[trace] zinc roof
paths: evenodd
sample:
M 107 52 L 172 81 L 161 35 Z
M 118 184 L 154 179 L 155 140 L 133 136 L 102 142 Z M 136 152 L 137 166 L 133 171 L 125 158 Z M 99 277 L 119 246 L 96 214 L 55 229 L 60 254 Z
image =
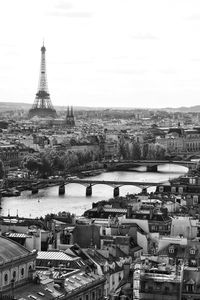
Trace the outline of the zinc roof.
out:
M 40 260 L 52 260 L 67 261 L 71 261 L 79 259 L 80 258 L 75 257 L 75 258 L 70 256 L 65 253 L 61 251 L 38 251 L 37 259 Z

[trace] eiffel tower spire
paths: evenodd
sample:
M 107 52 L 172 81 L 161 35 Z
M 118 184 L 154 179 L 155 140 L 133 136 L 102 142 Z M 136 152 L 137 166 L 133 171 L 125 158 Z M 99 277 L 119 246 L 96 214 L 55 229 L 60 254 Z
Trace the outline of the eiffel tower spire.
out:
M 74 118 L 73 107 L 71 105 L 71 118 Z
M 48 89 L 47 79 L 46 70 L 46 60 L 45 55 L 46 49 L 43 41 L 43 45 L 41 48 L 41 55 L 40 74 L 38 88 L 38 90 L 36 94 L 35 100 L 32 107 L 29 111 L 29 118 L 31 118 L 35 116 L 42 117 L 48 117 L 55 118 L 57 115 L 55 110 L 51 102 L 50 95 Z
M 69 117 L 70 116 L 69 107 L 68 105 L 67 110 L 67 117 Z

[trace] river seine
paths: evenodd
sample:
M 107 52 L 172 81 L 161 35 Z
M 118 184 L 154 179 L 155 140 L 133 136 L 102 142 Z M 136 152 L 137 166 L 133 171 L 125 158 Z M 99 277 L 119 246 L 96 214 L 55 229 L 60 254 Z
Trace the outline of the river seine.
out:
M 17 214 L 21 217 L 32 217 L 32 218 L 44 216 L 48 213 L 57 213 L 60 211 L 68 211 L 79 216 L 83 214 L 85 210 L 91 208 L 92 202 L 96 202 L 102 200 L 107 200 L 113 197 L 113 188 L 106 185 L 96 185 L 92 187 L 92 196 L 88 197 L 85 196 L 85 187 L 79 184 L 68 184 L 66 187 L 64 196 L 58 196 L 58 186 L 50 187 L 39 191 L 39 193 L 32 195 L 30 191 L 26 191 L 22 192 L 21 196 L 6 198 L 2 198 L 1 207 L 2 207 L 1 214 L 6 216 L 9 212 L 13 216 Z M 104 180 L 134 181 L 137 182 L 154 182 L 156 183 L 166 181 L 184 174 L 189 170 L 186 167 L 169 164 L 158 166 L 158 173 L 144 172 L 144 167 L 137 168 L 137 171 L 106 172 L 97 176 L 87 177 L 87 179 Z M 120 189 L 120 195 L 124 196 L 128 193 L 139 193 L 142 189 L 132 186 L 122 186 Z M 155 187 L 149 187 L 148 192 L 155 191 Z

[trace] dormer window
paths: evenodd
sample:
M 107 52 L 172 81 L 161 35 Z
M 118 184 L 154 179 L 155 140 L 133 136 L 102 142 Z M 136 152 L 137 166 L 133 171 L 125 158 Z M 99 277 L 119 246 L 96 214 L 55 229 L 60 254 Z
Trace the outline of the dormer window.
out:
M 191 248 L 193 249 L 190 249 L 190 253 L 191 255 L 195 255 L 195 249 Z
M 174 247 L 169 247 L 169 253 L 174 253 Z

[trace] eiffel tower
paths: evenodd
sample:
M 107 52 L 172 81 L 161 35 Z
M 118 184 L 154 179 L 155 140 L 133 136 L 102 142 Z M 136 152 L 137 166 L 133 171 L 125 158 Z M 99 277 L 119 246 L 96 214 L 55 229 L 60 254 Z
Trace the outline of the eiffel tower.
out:
M 50 95 L 48 91 L 47 79 L 46 72 L 46 64 L 45 55 L 46 49 L 44 46 L 44 42 L 41 48 L 41 58 L 40 75 L 38 89 L 32 108 L 29 111 L 28 118 L 32 118 L 36 116 L 40 118 L 56 118 L 57 116 L 56 110 L 54 108 L 51 102 Z

